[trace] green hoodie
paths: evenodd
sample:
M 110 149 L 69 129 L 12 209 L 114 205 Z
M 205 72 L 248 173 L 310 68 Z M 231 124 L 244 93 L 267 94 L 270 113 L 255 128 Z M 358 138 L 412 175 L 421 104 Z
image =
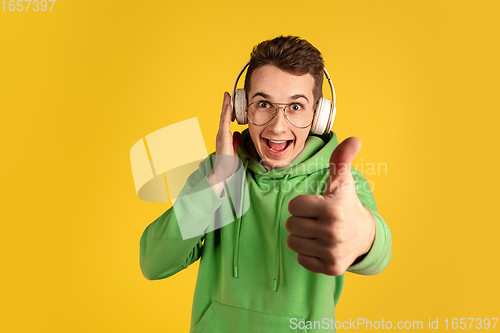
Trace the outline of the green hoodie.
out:
M 192 309 L 191 332 L 322 332 L 333 331 L 334 310 L 341 294 L 344 276 L 336 277 L 310 272 L 297 263 L 297 254 L 286 246 L 287 231 L 284 224 L 290 215 L 287 208 L 289 201 L 299 194 L 322 194 L 329 175 L 329 159 L 338 142 L 335 134 L 331 132 L 321 136 L 310 134 L 302 152 L 286 167 L 269 171 L 259 164 L 249 133 L 247 129 L 242 133 L 243 143 L 237 151 L 247 178 L 242 189 L 235 185 L 242 181 L 233 176 L 220 198 L 211 188 L 206 177 L 212 170 L 212 159 L 208 158 L 201 162 L 198 170 L 191 175 L 174 206 L 146 228 L 140 240 L 140 261 L 142 272 L 147 279 L 164 279 L 187 267 L 201 257 Z M 351 167 L 359 200 L 373 213 L 376 224 L 376 234 L 374 244 L 368 254 L 360 261 L 350 267 L 348 271 L 365 275 L 372 275 L 380 272 L 388 265 L 391 255 L 391 232 L 379 214 L 371 191 L 364 177 Z M 191 228 L 197 229 L 198 236 L 183 240 L 176 216 L 183 216 L 182 223 L 188 220 Z M 234 200 L 235 189 L 240 190 L 244 200 Z M 219 220 L 234 221 L 220 228 Z

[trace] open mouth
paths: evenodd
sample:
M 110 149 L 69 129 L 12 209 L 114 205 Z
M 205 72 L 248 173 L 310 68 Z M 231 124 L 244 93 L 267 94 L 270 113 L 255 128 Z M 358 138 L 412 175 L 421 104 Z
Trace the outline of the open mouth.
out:
M 287 149 L 291 144 L 294 140 L 282 140 L 280 141 L 276 140 L 264 139 L 265 142 L 270 151 L 274 152 L 275 153 L 281 153 L 287 150 Z

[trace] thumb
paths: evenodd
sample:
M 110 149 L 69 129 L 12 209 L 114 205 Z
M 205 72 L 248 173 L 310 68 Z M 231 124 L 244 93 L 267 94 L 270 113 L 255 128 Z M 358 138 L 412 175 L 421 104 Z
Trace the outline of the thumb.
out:
M 233 146 L 235 155 L 237 155 L 237 152 L 239 147 L 242 142 L 242 134 L 237 131 L 236 130 L 233 134 Z
M 352 162 L 361 149 L 362 144 L 360 139 L 356 137 L 349 137 L 336 147 L 331 156 L 329 163 L 329 171 L 330 175 L 328 185 L 325 193 L 332 193 L 333 189 L 340 183 L 344 182 L 352 177 L 350 169 Z

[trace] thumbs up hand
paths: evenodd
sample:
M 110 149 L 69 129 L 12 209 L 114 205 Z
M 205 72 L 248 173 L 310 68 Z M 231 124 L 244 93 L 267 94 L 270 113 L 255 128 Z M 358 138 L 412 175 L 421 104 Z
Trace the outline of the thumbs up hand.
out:
M 372 215 L 369 210 L 365 208 L 357 197 L 354 179 L 350 170 L 351 163 L 361 149 L 361 141 L 355 137 L 350 137 L 337 146 L 330 158 L 329 171 L 330 175 L 324 195 L 299 195 L 290 201 L 288 209 L 292 216 L 287 219 L 286 228 L 290 234 L 287 239 L 287 244 L 289 248 L 298 253 L 297 260 L 300 265 L 313 272 L 336 276 L 342 275 L 347 269 L 358 257 L 367 253 L 371 248 L 375 235 L 375 223 Z

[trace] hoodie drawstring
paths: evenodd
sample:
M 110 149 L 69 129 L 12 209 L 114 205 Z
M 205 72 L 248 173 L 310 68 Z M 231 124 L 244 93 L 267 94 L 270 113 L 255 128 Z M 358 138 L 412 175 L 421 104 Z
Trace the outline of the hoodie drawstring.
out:
M 239 251 L 240 237 L 241 232 L 242 212 L 244 204 L 244 197 L 246 181 L 246 173 L 248 165 L 250 160 L 247 158 L 245 161 L 241 187 L 239 213 L 237 216 L 237 228 L 235 242 L 235 247 L 233 257 L 233 277 L 237 278 L 238 276 Z
M 281 230 L 281 216 L 283 200 L 283 185 L 289 178 L 291 174 L 286 174 L 283 181 L 280 185 L 280 191 L 278 197 L 278 209 L 275 222 L 276 224 L 276 231 L 277 239 L 276 246 L 275 271 L 273 281 L 273 290 L 277 292 L 280 283 L 281 267 L 281 261 L 282 253 L 280 236 Z M 239 256 L 240 241 L 242 218 L 242 213 L 244 202 L 245 184 L 245 177 L 242 177 L 241 191 L 240 196 L 241 199 L 239 207 L 239 214 L 235 215 L 237 226 L 235 241 L 235 245 L 233 257 L 233 277 L 238 278 Z M 250 159 L 246 159 L 244 165 L 244 175 L 246 176 L 246 173 Z M 236 211 L 233 203 L 233 212 L 236 213 Z
M 287 181 L 291 174 L 286 174 L 283 181 L 280 185 L 280 190 L 278 198 L 278 211 L 276 216 L 277 234 L 277 239 L 276 260 L 276 264 L 274 277 L 273 282 L 273 289 L 276 293 L 279 286 L 281 271 L 281 258 L 282 254 L 280 237 L 281 227 L 281 222 L 280 224 L 282 207 L 283 197 L 283 184 Z

